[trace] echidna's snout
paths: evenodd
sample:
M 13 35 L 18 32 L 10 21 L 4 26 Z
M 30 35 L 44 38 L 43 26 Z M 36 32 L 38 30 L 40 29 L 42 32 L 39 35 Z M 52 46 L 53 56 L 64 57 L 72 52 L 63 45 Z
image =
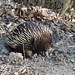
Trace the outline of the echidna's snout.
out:
M 35 54 L 31 51 L 27 50 L 25 50 L 25 55 L 23 56 L 28 57 L 30 57 L 34 55 Z

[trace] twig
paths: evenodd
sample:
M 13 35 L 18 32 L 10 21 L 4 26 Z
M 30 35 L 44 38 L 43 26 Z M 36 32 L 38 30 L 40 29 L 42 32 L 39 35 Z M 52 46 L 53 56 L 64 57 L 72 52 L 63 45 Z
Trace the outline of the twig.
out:
M 73 46 L 67 46 L 70 47 L 75 47 L 75 45 Z
M 24 57 L 25 59 L 25 54 L 24 45 L 23 43 L 23 51 Z
M 43 62 L 47 56 L 45 56 L 42 60 L 37 68 L 38 69 L 34 72 L 36 73 L 38 70 L 40 66 Z M 36 75 L 36 74 L 35 73 L 35 75 Z

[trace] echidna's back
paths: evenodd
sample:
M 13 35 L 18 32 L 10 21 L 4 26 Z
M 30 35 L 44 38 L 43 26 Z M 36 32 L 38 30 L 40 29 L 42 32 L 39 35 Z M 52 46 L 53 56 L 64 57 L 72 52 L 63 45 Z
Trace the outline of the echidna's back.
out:
M 22 48 L 23 50 L 22 46 L 23 47 L 22 45 L 24 44 L 24 49 L 27 50 L 34 52 L 39 50 L 46 51 L 51 43 L 52 39 L 52 32 L 49 27 L 38 23 L 30 22 L 26 22 L 24 23 L 19 25 L 13 30 L 12 31 L 9 35 L 6 40 L 6 48 L 8 46 L 9 49 L 14 51 L 14 50 L 22 52 Z

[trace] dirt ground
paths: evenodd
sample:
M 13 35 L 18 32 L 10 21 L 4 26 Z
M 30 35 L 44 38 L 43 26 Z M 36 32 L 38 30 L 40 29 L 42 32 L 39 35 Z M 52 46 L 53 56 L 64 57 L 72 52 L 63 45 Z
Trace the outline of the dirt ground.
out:
M 32 58 L 23 59 L 23 57 L 21 53 L 13 52 L 9 53 L 9 51 L 5 48 L 4 44 L 5 44 L 6 35 L 3 31 L 2 33 L 2 28 L 3 30 L 7 30 L 11 31 L 14 27 L 15 26 L 19 25 L 21 23 L 16 21 L 14 21 L 14 17 L 12 16 L 10 16 L 6 14 L 2 15 L 4 16 L 0 16 L 0 35 L 1 33 L 0 38 L 0 75 L 75 75 L 75 25 L 74 23 L 68 26 L 67 26 L 63 24 L 58 23 L 57 25 L 52 21 L 46 21 L 42 24 L 48 25 L 51 29 L 53 33 L 53 38 L 52 43 L 50 47 L 48 53 L 47 51 L 46 55 L 39 55 L 39 57 L 36 53 Z M 25 21 L 20 18 L 19 18 L 22 23 Z M 3 10 L 2 7 L 0 10 L 4 11 Z M 49 52 L 52 51 L 51 53 Z

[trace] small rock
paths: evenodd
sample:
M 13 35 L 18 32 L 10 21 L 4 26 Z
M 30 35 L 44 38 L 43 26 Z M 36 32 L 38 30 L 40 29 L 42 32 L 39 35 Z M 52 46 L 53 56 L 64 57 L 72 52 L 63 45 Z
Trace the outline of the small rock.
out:
M 75 67 L 73 67 L 73 70 L 75 70 Z
M 75 13 L 73 13 L 73 17 L 75 17 Z
M 69 30 L 66 28 L 69 28 L 65 25 L 60 25 L 60 29 L 64 31 Z
M 73 64 L 75 61 L 75 59 L 73 58 L 71 59 L 70 59 Z
M 15 61 L 18 62 L 23 60 L 23 57 L 21 53 L 19 53 L 11 52 L 9 56 L 9 57 L 11 61 Z
M 75 23 L 75 19 L 71 19 L 73 20 L 71 21 Z
M 8 55 L 9 54 L 8 50 L 7 50 L 3 48 L 1 51 L 1 54 L 5 54 Z
M 75 36 L 74 34 L 71 38 L 70 36 L 71 41 L 75 43 Z
M 75 32 L 75 25 L 73 25 L 71 29 L 72 32 Z

